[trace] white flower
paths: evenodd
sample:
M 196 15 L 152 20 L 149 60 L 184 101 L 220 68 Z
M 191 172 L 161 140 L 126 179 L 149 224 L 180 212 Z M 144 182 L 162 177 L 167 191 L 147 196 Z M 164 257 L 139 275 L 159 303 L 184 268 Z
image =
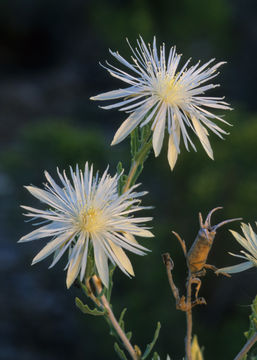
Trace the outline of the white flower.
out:
M 97 174 L 93 178 L 93 165 L 90 170 L 86 162 L 84 174 L 77 166 L 75 172 L 70 167 L 71 182 L 67 177 L 65 172 L 61 173 L 57 170 L 62 186 L 57 185 L 50 175 L 45 171 L 45 175 L 48 182 L 45 186 L 45 190 L 32 186 L 26 187 L 29 192 L 43 203 L 47 204 L 48 210 L 41 210 L 25 206 L 21 206 L 28 211 L 25 215 L 37 221 L 35 225 L 47 223 L 18 240 L 21 242 L 26 242 L 47 237 L 52 238 L 33 260 L 32 264 L 37 263 L 53 253 L 54 257 L 51 267 L 55 265 L 68 249 L 67 277 L 66 282 L 68 289 L 79 274 L 81 282 L 85 274 L 89 245 L 93 245 L 95 263 L 99 275 L 104 285 L 108 287 L 109 274 L 108 267 L 108 258 L 126 274 L 134 275 L 131 263 L 124 251 L 123 248 L 139 255 L 145 255 L 143 251 L 147 249 L 137 243 L 134 236 L 150 237 L 154 235 L 145 227 L 139 225 L 144 222 L 153 219 L 148 217 L 134 217 L 132 213 L 146 208 L 139 205 L 140 201 L 136 198 L 143 196 L 147 192 L 133 192 L 137 185 L 133 186 L 119 197 L 117 190 L 119 175 L 112 177 L 107 173 L 108 167 L 101 178 Z
M 155 37 L 152 45 L 147 46 L 141 37 L 137 40 L 138 48 L 134 49 L 129 45 L 133 54 L 131 64 L 127 61 L 117 52 L 109 51 L 119 62 L 130 70 L 130 74 L 107 63 L 109 73 L 129 85 L 127 88 L 115 90 L 91 97 L 92 100 L 108 100 L 125 99 L 108 106 L 102 107 L 105 109 L 120 108 L 119 111 L 125 111 L 130 114 L 117 131 L 111 145 L 119 143 L 131 133 L 137 125 L 143 126 L 150 122 L 153 133 L 153 147 L 156 158 L 161 151 L 166 126 L 169 134 L 168 159 L 171 169 L 174 168 L 180 149 L 180 141 L 181 133 L 186 148 L 189 152 L 189 142 L 195 151 L 197 151 L 188 133 L 188 127 L 196 133 L 209 157 L 213 159 L 213 152 L 208 137 L 208 128 L 221 138 L 225 132 L 211 120 L 216 119 L 228 124 L 226 121 L 210 112 L 205 108 L 231 109 L 222 97 L 207 97 L 202 95 L 208 90 L 220 86 L 205 83 L 218 75 L 216 71 L 224 62 L 220 62 L 213 66 L 207 67 L 216 59 L 212 59 L 200 67 L 200 61 L 187 69 L 190 59 L 178 70 L 181 55 L 177 55 L 175 46 L 171 48 L 167 60 L 165 53 L 165 43 L 161 47 L 158 55 Z
M 247 260 L 247 261 L 240 264 L 228 267 L 223 268 L 216 271 L 218 273 L 224 272 L 229 273 L 236 273 L 244 271 L 250 268 L 256 266 L 257 268 L 257 235 L 253 230 L 250 224 L 241 223 L 241 228 L 243 232 L 244 236 L 245 237 L 242 236 L 238 233 L 234 231 L 230 230 L 230 231 L 238 242 L 250 253 L 248 253 L 242 250 L 240 252 L 245 255 L 238 255 L 231 253 L 230 254 L 236 257 L 241 258 Z

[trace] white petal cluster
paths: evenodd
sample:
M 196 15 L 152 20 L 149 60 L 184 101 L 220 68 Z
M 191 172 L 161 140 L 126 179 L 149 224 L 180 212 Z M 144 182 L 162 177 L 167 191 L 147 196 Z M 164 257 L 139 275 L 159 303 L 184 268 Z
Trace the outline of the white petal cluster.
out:
M 238 255 L 231 253 L 230 254 L 236 257 L 241 258 L 248 261 L 232 266 L 223 268 L 218 270 L 217 273 L 225 272 L 228 273 L 236 273 L 244 271 L 252 267 L 257 266 L 257 234 L 253 230 L 250 224 L 241 223 L 241 227 L 244 237 L 238 233 L 230 229 L 230 231 L 241 246 L 242 245 L 248 252 L 241 250 L 240 252 L 244 255 Z
M 182 136 L 186 148 L 189 152 L 189 143 L 196 152 L 195 147 L 188 133 L 188 129 L 192 130 L 198 137 L 208 156 L 213 159 L 213 152 L 208 137 L 209 129 L 221 138 L 226 132 L 213 122 L 214 118 L 227 124 L 222 118 L 211 113 L 207 108 L 230 109 L 227 103 L 220 97 L 207 97 L 202 94 L 220 85 L 205 84 L 218 75 L 217 69 L 225 62 L 220 62 L 211 66 L 215 58 L 200 66 L 200 61 L 194 65 L 188 68 L 189 60 L 179 69 L 181 55 L 176 54 L 176 48 L 172 46 L 166 59 L 165 44 L 161 46 L 158 54 L 155 37 L 152 44 L 147 46 L 141 37 L 137 41 L 138 47 L 134 49 L 129 45 L 133 54 L 131 63 L 126 60 L 117 52 L 110 51 L 111 55 L 130 71 L 130 73 L 108 64 L 106 68 L 111 75 L 126 83 L 129 87 L 108 92 L 92 97 L 91 100 L 111 100 L 124 99 L 111 105 L 103 107 L 103 109 L 119 108 L 119 110 L 129 113 L 128 117 L 122 124 L 116 133 L 111 145 L 119 143 L 124 139 L 140 124 L 140 128 L 150 122 L 153 133 L 153 147 L 156 158 L 161 151 L 166 127 L 169 135 L 168 154 L 168 160 L 172 170 L 175 165 L 180 149 L 180 140 Z
M 45 174 L 47 182 L 44 190 L 34 186 L 26 186 L 27 190 L 38 199 L 47 205 L 47 210 L 41 210 L 25 206 L 21 206 L 28 211 L 25 215 L 35 221 L 35 225 L 45 224 L 18 240 L 24 242 L 45 238 L 52 238 L 33 260 L 32 265 L 54 253 L 53 261 L 50 267 L 54 266 L 66 251 L 68 253 L 67 274 L 66 284 L 68 289 L 79 274 L 81 282 L 85 275 L 89 247 L 93 246 L 95 263 L 98 273 L 103 283 L 107 288 L 109 279 L 108 260 L 117 265 L 126 275 L 135 275 L 130 261 L 123 249 L 128 250 L 139 255 L 144 255 L 147 249 L 138 244 L 134 236 L 149 237 L 154 236 L 142 223 L 153 219 L 149 217 L 134 217 L 132 213 L 146 208 L 139 205 L 139 198 L 147 192 L 135 192 L 136 184 L 120 196 L 117 191 L 119 175 L 112 177 L 107 173 L 108 167 L 102 176 L 93 176 L 93 165 L 90 169 L 87 162 L 83 173 L 77 166 L 75 171 L 70 167 L 71 181 L 66 175 L 65 170 L 62 174 L 57 170 L 61 185 L 60 187 L 46 171 Z

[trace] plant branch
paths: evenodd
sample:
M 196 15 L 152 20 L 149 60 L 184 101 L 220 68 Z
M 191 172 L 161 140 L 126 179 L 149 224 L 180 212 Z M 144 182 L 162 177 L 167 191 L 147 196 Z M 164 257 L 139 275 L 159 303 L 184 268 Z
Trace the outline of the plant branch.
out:
M 243 359 L 243 358 L 248 352 L 255 343 L 257 340 L 257 331 L 247 342 L 238 354 L 234 359 L 235 360 L 239 360 Z
M 138 358 L 134 348 L 133 347 L 129 341 L 114 315 L 111 308 L 109 303 L 106 298 L 105 295 L 100 295 L 100 300 L 103 306 L 107 313 L 108 318 L 112 324 L 118 335 L 122 341 L 125 347 L 133 360 L 137 360 Z M 102 294 L 102 286 L 101 281 L 95 274 L 92 278 L 94 284 L 98 295 Z
M 171 258 L 169 253 L 164 253 L 163 255 L 162 253 L 162 258 L 165 265 L 169 284 L 171 288 L 172 292 L 176 302 L 176 307 L 177 309 L 182 311 L 186 311 L 186 307 L 185 298 L 184 296 L 180 297 L 178 288 L 176 286 L 173 279 L 172 272 L 174 265 L 173 261 Z
M 186 359 L 188 360 L 192 360 L 191 346 L 192 342 L 192 314 L 191 295 L 191 282 L 192 278 L 190 273 L 187 284 L 187 297 L 186 301 L 187 307 L 186 313 L 187 327 L 187 333 L 185 341 L 186 355 Z

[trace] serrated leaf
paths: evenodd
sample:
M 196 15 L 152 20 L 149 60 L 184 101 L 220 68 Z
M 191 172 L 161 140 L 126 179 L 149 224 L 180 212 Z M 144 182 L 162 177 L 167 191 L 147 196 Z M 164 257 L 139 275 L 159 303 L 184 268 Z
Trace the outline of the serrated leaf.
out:
M 191 347 L 191 350 L 192 360 L 202 360 L 204 359 L 202 353 L 201 349 L 200 348 L 198 342 L 197 337 L 198 336 L 194 335 Z
M 90 309 L 87 304 L 83 304 L 83 303 L 77 296 L 75 299 L 76 306 L 80 309 L 82 313 L 91 315 L 96 316 L 101 316 L 105 315 L 105 311 L 100 311 L 95 308 L 94 310 Z
M 142 357 L 142 360 L 146 359 L 148 355 L 149 355 L 155 344 L 158 338 L 161 326 L 160 322 L 158 322 L 157 325 L 154 335 L 153 339 L 151 343 L 147 345 L 146 349 Z
M 123 350 L 119 347 L 118 343 L 115 342 L 114 347 L 115 350 L 117 354 L 121 360 L 127 360 L 127 358 Z

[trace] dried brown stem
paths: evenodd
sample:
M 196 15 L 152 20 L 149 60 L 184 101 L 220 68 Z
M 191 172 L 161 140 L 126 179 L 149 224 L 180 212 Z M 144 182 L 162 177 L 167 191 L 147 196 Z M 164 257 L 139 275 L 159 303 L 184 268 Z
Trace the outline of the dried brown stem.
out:
M 243 359 L 243 358 L 248 352 L 255 343 L 257 340 L 257 331 L 248 341 L 241 350 L 238 354 L 234 359 L 235 360 L 239 360 Z
M 192 360 L 191 346 L 192 340 L 192 311 L 191 296 L 191 292 L 192 288 L 191 287 L 192 283 L 191 282 L 192 278 L 190 274 L 187 285 L 187 298 L 186 302 L 187 306 L 186 316 L 187 324 L 187 333 L 185 341 L 186 357 L 187 360 Z
M 174 231 L 171 232 L 176 236 L 179 241 L 183 251 L 185 257 L 187 257 L 187 251 L 185 241 L 181 238 L 179 234 Z
M 134 348 L 133 347 L 129 341 L 114 315 L 111 308 L 109 303 L 105 296 L 106 295 L 101 295 L 100 298 L 102 305 L 106 311 L 109 319 L 113 326 L 128 352 L 133 360 L 137 360 L 138 358 Z M 100 279 L 95 275 L 92 278 L 95 287 L 98 295 L 102 294 L 102 284 Z
M 169 253 L 164 253 L 166 254 L 162 254 L 163 261 L 165 265 L 169 284 L 171 288 L 173 294 L 176 301 L 176 303 L 178 303 L 180 299 L 179 292 L 173 280 L 173 277 L 171 272 L 174 266 L 174 264 L 171 258 Z

